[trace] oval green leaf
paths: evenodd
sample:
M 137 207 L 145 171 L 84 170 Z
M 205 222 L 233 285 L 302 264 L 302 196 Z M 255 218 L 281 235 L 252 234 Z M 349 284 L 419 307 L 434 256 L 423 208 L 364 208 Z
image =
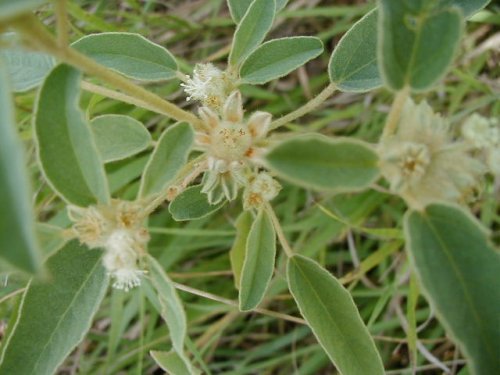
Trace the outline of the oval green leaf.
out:
M 280 176 L 302 186 L 318 190 L 355 191 L 367 188 L 379 177 L 379 171 L 377 166 L 378 158 L 376 154 L 369 145 L 363 142 L 344 138 L 331 139 L 320 135 L 308 135 L 294 138 L 283 142 L 269 152 L 266 157 L 267 165 Z
M 254 0 L 249 7 L 237 28 L 234 37 L 229 58 L 229 64 L 236 67 L 242 64 L 249 54 L 253 52 L 262 42 L 270 29 L 274 20 L 275 10 L 275 0 Z
M 462 11 L 465 17 L 469 18 L 482 9 L 491 1 L 489 0 L 440 0 L 440 4 L 447 6 L 459 6 Z
M 456 53 L 464 26 L 464 21 L 461 11 L 455 8 L 428 8 L 437 6 L 437 4 L 426 5 L 427 2 L 415 3 L 397 0 L 380 0 L 379 21 L 380 35 L 378 54 L 382 76 L 387 86 L 395 90 L 400 90 L 407 86 L 416 91 L 426 90 L 442 78 L 446 73 Z
M 108 282 L 107 274 L 101 263 L 102 251 L 90 249 L 79 245 L 77 241 L 71 241 L 48 260 L 46 265 L 51 277 L 47 283 L 32 281 L 23 296 L 21 307 L 14 329 L 4 346 L 0 368 L 0 374 L 26 374 L 51 375 L 55 373 L 58 367 L 84 337 L 91 326 L 92 319 L 104 297 Z
M 130 78 L 145 81 L 160 81 L 175 78 L 178 68 L 177 63 L 172 55 L 167 49 L 148 40 L 139 34 L 119 32 L 108 32 L 85 36 L 71 45 L 80 52 L 90 57 L 99 63 L 120 73 Z
M 6 42 L 9 47 L 0 49 L 0 59 L 4 62 L 9 75 L 9 79 L 14 92 L 25 92 L 40 85 L 55 65 L 55 61 L 51 56 L 36 52 L 27 51 L 18 46 L 20 42 L 16 34 L 12 33 L 8 33 L 4 35 L 0 35 L 0 43 Z
M 215 205 L 210 204 L 207 199 L 207 195 L 201 192 L 202 188 L 202 185 L 196 185 L 186 189 L 175 198 L 169 205 L 169 211 L 174 219 L 174 220 L 178 221 L 195 220 L 203 218 L 220 209 L 225 203 L 225 201 Z
M 239 23 L 245 14 L 253 0 L 227 0 L 231 15 L 235 23 Z M 276 12 L 278 12 L 284 8 L 288 2 L 288 0 L 276 0 Z
M 241 311 L 248 311 L 257 307 L 262 300 L 268 287 L 274 271 L 275 258 L 276 254 L 276 239 L 274 227 L 268 214 L 265 210 L 261 210 L 253 223 L 247 238 L 246 247 L 246 254 L 241 273 L 241 278 L 239 296 L 239 307 Z
M 0 64 L 0 204 L 1 209 L 0 222 L 0 257 L 10 265 L 26 272 L 35 273 L 41 269 L 41 260 L 39 247 L 35 238 L 34 214 L 31 204 L 30 184 L 25 166 L 26 162 L 24 157 L 23 146 L 19 140 L 17 135 L 13 105 L 8 83 L 8 71 Z
M 157 351 L 151 351 L 150 354 L 155 361 L 167 374 L 172 375 L 196 375 L 201 373 L 197 370 L 191 365 L 186 364 L 186 360 L 182 358 L 174 351 L 167 352 Z
M 367 329 L 349 292 L 343 287 L 339 281 L 317 263 L 312 260 L 299 255 L 295 255 L 289 259 L 287 267 L 287 276 L 290 290 L 297 304 L 302 315 L 308 323 L 319 342 L 341 374 L 346 375 L 383 375 L 385 370 L 374 342 Z
M 323 50 L 323 45 L 320 39 L 313 37 L 291 37 L 289 38 L 277 39 L 269 41 L 263 44 L 250 54 L 243 64 L 240 70 L 240 75 L 242 83 L 257 84 L 262 84 L 284 76 L 321 54 Z
M 378 37 L 377 26 L 377 11 L 373 10 L 352 26 L 350 30 L 344 35 L 333 51 L 329 64 L 329 75 L 330 79 L 341 91 L 354 92 L 362 92 L 371 90 L 382 85 L 382 80 L 379 73 L 377 58 L 377 41 Z
M 97 147 L 103 161 L 108 162 L 120 160 L 130 157 L 144 150 L 151 145 L 151 135 L 142 123 L 131 117 L 122 115 L 104 115 L 93 118 L 91 122 L 91 127 L 93 132 Z
M 139 194 L 140 198 L 156 194 L 165 189 L 174 178 L 176 174 L 187 161 L 194 138 L 194 132 L 191 126 L 187 123 L 180 123 L 167 128 L 161 136 L 155 149 L 152 154 L 144 172 L 141 183 Z
M 149 256 L 147 258 L 151 280 L 157 292 L 161 307 L 162 308 L 161 315 L 168 327 L 171 341 L 176 352 L 182 357 L 183 356 L 185 337 L 186 339 L 187 328 L 186 317 L 182 303 L 171 281 L 159 263 L 152 257 Z
M 405 218 L 405 231 L 408 243 L 407 249 L 410 254 L 425 295 L 434 307 L 442 323 L 460 345 L 465 354 L 471 361 L 470 365 L 476 375 L 500 373 L 500 358 L 498 348 L 500 340 L 499 320 L 500 302 L 500 290 L 497 286 L 500 273 L 500 254 L 491 245 L 484 230 L 478 222 L 461 208 L 440 204 L 431 204 L 422 211 L 409 211 Z
M 253 221 L 253 216 L 250 211 L 243 211 L 237 219 L 235 224 L 236 230 L 236 237 L 229 253 L 231 266 L 233 272 L 235 287 L 240 290 L 241 275 L 246 253 L 246 245 Z
M 96 147 L 91 129 L 79 107 L 81 73 L 66 65 L 59 65 L 49 74 L 40 90 L 35 118 L 35 133 L 38 146 L 39 161 L 47 179 L 55 191 L 68 201 L 76 205 L 85 206 L 98 202 L 106 204 L 109 200 L 109 192 L 103 165 Z
M 45 0 L 0 0 L 0 21 L 15 17 L 28 12 L 42 5 L 48 1 Z

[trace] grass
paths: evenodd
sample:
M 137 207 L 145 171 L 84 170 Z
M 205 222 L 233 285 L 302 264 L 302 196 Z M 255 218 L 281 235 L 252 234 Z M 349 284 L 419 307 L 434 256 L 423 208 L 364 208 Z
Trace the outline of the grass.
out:
M 242 207 L 238 201 L 208 218 L 186 223 L 173 222 L 164 206 L 153 215 L 149 223 L 152 239 L 148 251 L 162 263 L 178 286 L 189 318 L 190 350 L 196 364 L 207 374 L 241 375 L 246 374 L 335 374 L 334 368 L 306 325 L 291 321 L 300 317 L 284 281 L 284 256 L 280 251 L 271 288 L 261 308 L 275 313 L 239 313 L 236 308 L 237 294 L 231 274 L 228 253 L 234 237 L 234 222 Z M 442 365 L 459 374 L 464 362 L 425 300 L 418 295 L 414 311 L 407 312 L 410 272 L 398 231 L 379 232 L 364 228 L 400 228 L 405 205 L 396 197 L 374 191 L 345 196 L 320 195 L 287 184 L 273 204 L 294 250 L 317 259 L 335 275 L 344 279 L 375 339 L 389 374 L 411 374 L 406 325 L 407 316 L 415 315 L 419 347 L 416 363 L 419 373 L 438 374 Z M 224 0 L 156 1 L 147 0 L 70 1 L 71 41 L 90 33 L 109 31 L 137 32 L 167 47 L 180 59 L 182 70 L 188 74 L 194 63 L 201 61 L 225 62 L 234 28 Z M 171 345 L 166 327 L 159 314 L 159 305 L 151 287 L 147 282 L 128 293 L 110 289 L 86 338 L 60 368 L 58 374 L 157 374 L 161 372 L 148 354 L 149 350 L 168 350 Z M 325 43 L 326 52 L 303 69 L 264 87 L 247 87 L 242 90 L 247 100 L 245 107 L 248 113 L 257 109 L 267 111 L 278 117 L 298 107 L 329 83 L 326 71 L 329 55 L 343 33 L 373 5 L 372 1 L 292 1 L 277 21 L 271 37 L 298 35 L 319 35 Z M 473 18 L 454 68 L 443 83 L 427 96 L 434 108 L 452 118 L 457 129 L 463 117 L 474 111 L 494 118 L 500 115 L 499 87 L 493 78 L 499 74 L 498 53 L 484 47 L 494 36 L 500 17 L 493 6 Z M 375 142 L 379 137 L 392 97 L 386 90 L 378 90 L 365 94 L 337 93 L 315 112 L 285 127 L 293 133 L 314 131 L 329 135 L 345 135 Z M 56 225 L 69 225 L 63 206 L 42 179 L 36 163 L 31 131 L 33 92 L 16 96 L 21 136 L 29 149 L 38 220 Z M 89 117 L 110 113 L 130 115 L 146 124 L 155 140 L 172 121 L 143 109 L 86 93 L 81 101 Z M 138 190 L 138 181 L 149 151 L 131 159 L 109 164 L 107 168 L 114 195 L 131 200 Z M 472 208 L 499 240 L 498 194 L 490 181 L 484 195 Z M 0 313 L 4 327 L 19 300 L 19 292 L 27 281 L 10 279 L 0 291 Z M 188 107 L 177 81 L 149 86 L 151 90 L 184 107 Z M 48 5 L 38 13 L 49 25 L 54 25 L 53 10 Z M 48 253 L 55 245 L 49 241 L 43 246 Z

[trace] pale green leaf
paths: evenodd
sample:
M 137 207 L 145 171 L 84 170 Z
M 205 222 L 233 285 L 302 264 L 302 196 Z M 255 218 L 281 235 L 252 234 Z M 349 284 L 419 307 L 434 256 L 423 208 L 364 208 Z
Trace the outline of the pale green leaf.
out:
M 24 294 L 20 312 L 13 331 L 4 345 L 0 374 L 22 374 L 53 375 L 58 367 L 84 337 L 91 325 L 92 319 L 104 296 L 108 283 L 107 274 L 101 263 L 102 251 L 90 249 L 79 245 L 77 241 L 72 241 L 47 260 L 47 268 L 51 277 L 47 282 L 32 281 Z
M 33 273 L 39 271 L 41 267 L 40 251 L 35 238 L 31 192 L 29 179 L 25 167 L 26 163 L 23 146 L 19 140 L 16 130 L 14 108 L 8 85 L 8 74 L 5 68 L 0 64 L 0 250 L 0 257 L 12 266 L 27 272 Z
M 168 327 L 171 341 L 176 352 L 182 357 L 184 349 L 184 344 L 187 332 L 187 326 L 185 312 L 181 301 L 171 281 L 159 263 L 152 257 L 148 255 L 147 259 L 149 266 L 149 273 L 152 282 L 158 294 L 158 296 L 162 310 L 161 315 Z
M 405 230 L 408 242 L 408 250 L 425 295 L 433 306 L 443 324 L 460 345 L 464 353 L 471 361 L 470 365 L 476 375 L 500 373 L 500 357 L 498 347 L 500 340 L 499 312 L 500 308 L 500 290 L 497 286 L 500 273 L 500 253 L 491 246 L 484 230 L 475 218 L 460 208 L 441 204 L 431 204 L 422 211 L 409 211 L 405 218 Z
M 233 66 L 238 66 L 245 61 L 248 55 L 254 51 L 261 43 L 270 29 L 274 20 L 275 10 L 275 0 L 254 0 L 248 9 L 237 28 L 234 37 L 229 58 L 229 64 Z
M 465 17 L 469 18 L 479 11 L 485 7 L 490 3 L 490 0 L 440 0 L 440 4 L 447 6 L 459 6 L 462 11 Z
M 202 188 L 202 185 L 196 185 L 186 189 L 177 196 L 169 205 L 169 211 L 174 219 L 178 221 L 195 220 L 203 218 L 220 209 L 225 203 L 225 201 L 215 205 L 213 205 L 208 202 L 207 195 L 201 192 Z
M 174 178 L 176 174 L 186 163 L 194 138 L 194 132 L 191 126 L 187 123 L 180 123 L 170 127 L 162 134 L 150 159 L 147 165 L 142 178 L 139 196 L 144 197 L 158 193 L 165 189 Z
M 50 56 L 42 53 L 27 51 L 18 46 L 19 42 L 17 35 L 13 33 L 8 33 L 4 35 L 0 35 L 0 43 L 7 43 L 7 48 L 0 48 L 0 58 L 5 63 L 9 78 L 13 91 L 18 92 L 24 92 L 40 85 L 55 65 L 55 60 Z
M 33 10 L 47 2 L 47 0 L 0 0 L 0 21 L 15 17 Z
M 455 8 L 445 9 L 424 1 L 409 2 L 397 0 L 380 0 L 379 20 L 380 34 L 378 53 L 381 72 L 385 83 L 394 90 L 400 90 L 406 86 L 417 91 L 426 90 L 442 78 L 449 68 L 456 53 L 463 29 L 464 20 L 460 10 Z
M 231 15 L 233 19 L 236 23 L 239 23 L 245 14 L 253 0 L 227 0 Z M 284 8 L 288 2 L 288 0 L 276 0 L 276 12 L 278 12 Z
M 289 38 L 277 39 L 269 41 L 263 44 L 250 54 L 243 64 L 240 70 L 241 83 L 262 84 L 277 78 L 283 77 L 312 59 L 320 55 L 323 50 L 323 45 L 320 39 L 313 37 L 291 37 Z
M 251 227 L 252 227 L 253 217 L 250 211 L 243 211 L 239 216 L 236 221 L 235 225 L 236 229 L 236 237 L 234 241 L 233 245 L 229 253 L 231 266 L 233 272 L 234 278 L 235 288 L 240 289 L 241 274 L 245 258 L 246 252 L 246 246 Z
M 377 165 L 378 159 L 376 154 L 369 145 L 360 141 L 343 138 L 332 139 L 319 135 L 307 135 L 298 137 L 282 142 L 266 155 L 267 165 L 280 176 L 302 186 L 320 190 L 353 191 L 365 189 L 371 185 L 379 176 L 379 171 Z
M 338 370 L 343 375 L 383 375 L 385 370 L 374 342 L 367 329 L 349 292 L 341 285 L 339 281 L 317 263 L 305 257 L 299 255 L 295 255 L 289 259 L 287 267 L 287 276 L 290 290 L 298 306 L 301 313 L 308 323 L 319 342 Z
M 109 162 L 124 159 L 134 155 L 144 150 L 151 145 L 151 138 L 150 134 L 143 124 L 132 117 L 121 115 L 104 115 L 93 118 L 91 122 L 92 129 L 98 150 L 104 162 Z
M 245 258 L 241 272 L 241 276 L 239 296 L 239 307 L 241 311 L 248 311 L 257 307 L 262 300 L 268 287 L 273 274 L 276 254 L 276 239 L 274 227 L 268 214 L 265 210 L 261 210 L 254 221 L 249 232 L 246 244 Z
M 120 32 L 108 32 L 85 36 L 71 45 L 80 52 L 90 57 L 99 63 L 108 67 L 128 77 L 139 80 L 148 81 L 159 81 L 175 78 L 178 68 L 177 63 L 171 53 L 165 48 L 148 40 L 139 34 Z
M 329 65 L 329 73 L 330 79 L 340 90 L 350 92 L 360 92 L 367 91 L 381 86 L 382 82 L 379 72 L 377 62 L 377 11 L 373 10 L 352 26 L 350 30 L 344 35 L 332 53 Z
M 108 187 L 103 165 L 96 147 L 92 132 L 79 106 L 81 73 L 66 65 L 59 65 L 49 74 L 40 90 L 35 118 L 35 133 L 38 146 L 39 159 L 43 170 L 48 181 L 57 192 L 66 200 L 76 205 L 85 206 L 98 202 L 105 203 L 109 201 Z
M 159 351 L 151 351 L 150 354 L 155 361 L 167 374 L 172 375 L 195 375 L 200 373 L 191 366 L 186 365 L 186 360 L 182 358 L 174 351 L 167 352 Z

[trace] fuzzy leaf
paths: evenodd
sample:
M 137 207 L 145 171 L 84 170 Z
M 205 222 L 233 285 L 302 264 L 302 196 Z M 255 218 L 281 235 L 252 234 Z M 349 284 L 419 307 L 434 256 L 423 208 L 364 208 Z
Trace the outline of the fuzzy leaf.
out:
M 440 4 L 447 6 L 459 6 L 462 11 L 465 17 L 469 18 L 477 12 L 484 8 L 491 0 L 440 0 Z
M 0 257 L 10 265 L 27 272 L 34 273 L 40 270 L 41 266 L 40 250 L 36 240 L 33 219 L 34 215 L 31 204 L 30 184 L 25 166 L 26 164 L 23 147 L 17 136 L 13 104 L 8 85 L 8 74 L 6 69 L 0 64 L 0 208 Z
M 359 141 L 342 138 L 332 139 L 318 135 L 307 135 L 297 137 L 283 142 L 269 152 L 266 157 L 268 166 L 280 176 L 302 186 L 319 190 L 352 191 L 364 189 L 371 185 L 379 176 L 379 171 L 377 165 L 378 159 L 376 154 L 369 145 Z
M 55 191 L 68 201 L 76 205 L 85 206 L 98 202 L 105 203 L 109 201 L 109 193 L 103 165 L 96 147 L 92 132 L 79 106 L 81 73 L 66 65 L 59 65 L 49 74 L 40 90 L 35 118 L 35 132 L 40 163 L 47 179 Z
M 275 0 L 254 0 L 243 17 L 235 33 L 231 50 L 229 57 L 229 64 L 233 66 L 238 66 L 245 61 L 249 54 L 253 52 L 262 42 L 270 29 L 274 20 L 275 10 Z
M 178 195 L 169 205 L 169 211 L 174 219 L 178 221 L 195 220 L 203 218 L 220 209 L 225 203 L 225 201 L 215 205 L 210 204 L 207 199 L 207 195 L 201 192 L 202 188 L 202 185 L 197 185 L 188 188 Z
M 99 63 L 120 73 L 130 78 L 146 81 L 160 81 L 175 78 L 178 68 L 177 63 L 171 53 L 165 48 L 148 40 L 139 34 L 119 32 L 108 32 L 85 36 L 71 45 L 79 51 L 95 60 Z
M 287 276 L 290 290 L 298 306 L 301 313 L 308 323 L 319 342 L 341 374 L 346 375 L 383 375 L 385 370 L 374 342 L 367 329 L 349 292 L 341 285 L 339 281 L 317 263 L 310 259 L 299 255 L 295 255 L 289 259 L 287 267 Z
M 329 65 L 329 73 L 330 79 L 340 90 L 350 92 L 361 92 L 368 91 L 381 86 L 382 82 L 379 72 L 377 62 L 377 17 L 377 11 L 373 10 L 352 26 L 350 30 L 344 35 L 334 50 L 331 57 Z
M 54 255 L 49 258 L 46 265 L 51 277 L 47 282 L 32 281 L 24 294 L 20 312 L 13 331 L 4 345 L 0 374 L 26 374 L 51 375 L 55 373 L 58 367 L 84 337 L 91 325 L 92 319 L 104 296 L 108 283 L 107 274 L 101 263 L 102 251 L 90 249 L 79 245 L 77 241 L 72 241 Z
M 238 289 L 240 289 L 241 274 L 246 254 L 246 246 L 249 234 L 252 226 L 253 218 L 252 214 L 248 211 L 243 211 L 239 216 L 235 223 L 236 229 L 237 234 L 232 247 L 229 253 L 232 271 L 233 271 L 235 287 Z
M 0 21 L 15 17 L 28 12 L 42 5 L 48 1 L 45 0 L 0 0 Z
M 250 54 L 243 64 L 240 70 L 240 76 L 243 83 L 258 84 L 262 84 L 277 78 L 283 77 L 312 59 L 320 55 L 323 50 L 323 45 L 320 39 L 313 37 L 291 37 L 289 38 L 277 39 L 269 41 L 263 44 Z
M 142 123 L 131 117 L 122 115 L 104 115 L 93 118 L 91 122 L 92 129 L 98 150 L 104 162 L 109 162 L 124 159 L 134 155 L 146 149 L 151 143 L 151 135 Z
M 276 244 L 275 231 L 271 220 L 266 211 L 261 210 L 254 221 L 247 238 L 246 247 L 246 254 L 241 273 L 241 277 L 239 297 L 239 307 L 241 311 L 248 311 L 257 307 L 262 300 L 268 287 L 274 271 L 275 258 L 276 254 Z
M 463 29 L 464 20 L 460 10 L 455 8 L 439 8 L 437 4 L 420 0 L 413 2 L 408 2 L 397 0 L 380 0 L 379 21 L 381 31 L 380 36 L 378 53 L 382 75 L 386 84 L 394 90 L 400 90 L 407 86 L 417 91 L 426 90 L 445 75 L 456 53 Z
M 199 372 L 186 364 L 185 359 L 181 358 L 175 351 L 166 352 L 158 351 L 151 351 L 150 353 L 153 358 L 158 365 L 165 371 L 170 375 L 185 375 L 190 374 L 194 375 L 199 374 Z
M 194 132 L 191 126 L 187 123 L 179 123 L 166 129 L 158 141 L 157 145 L 150 158 L 143 175 L 139 194 L 140 198 L 156 194 L 165 189 L 174 178 L 176 174 L 187 161 L 194 138 Z
M 433 204 L 426 207 L 424 211 L 409 211 L 405 218 L 405 231 L 408 243 L 407 249 L 410 254 L 425 295 L 434 307 L 442 323 L 461 346 L 465 354 L 471 361 L 470 365 L 475 375 L 500 373 L 500 357 L 498 347 L 500 340 L 499 312 L 500 308 L 500 290 L 497 286 L 500 272 L 500 254 L 491 245 L 484 230 L 474 217 L 460 208 L 441 204 Z
M 245 14 L 253 0 L 227 0 L 231 15 L 235 23 L 239 23 Z M 276 0 L 276 12 L 278 12 L 284 8 L 288 2 L 288 0 Z

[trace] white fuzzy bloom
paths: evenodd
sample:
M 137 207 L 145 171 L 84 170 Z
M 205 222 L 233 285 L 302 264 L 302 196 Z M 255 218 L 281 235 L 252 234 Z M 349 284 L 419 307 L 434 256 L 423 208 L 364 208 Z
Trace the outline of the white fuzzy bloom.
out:
M 263 203 L 268 202 L 275 198 L 279 193 L 281 189 L 281 185 L 266 172 L 260 172 L 251 179 L 245 190 L 243 197 L 243 201 L 244 209 L 247 210 L 253 208 L 259 208 Z
M 500 130 L 498 121 L 492 119 L 488 119 L 477 114 L 472 114 L 465 122 L 462 128 L 462 134 L 465 140 L 474 146 L 474 147 L 479 149 L 492 147 L 500 143 Z
M 500 144 L 495 147 L 490 149 L 487 156 L 487 163 L 491 173 L 496 176 L 500 176 Z

